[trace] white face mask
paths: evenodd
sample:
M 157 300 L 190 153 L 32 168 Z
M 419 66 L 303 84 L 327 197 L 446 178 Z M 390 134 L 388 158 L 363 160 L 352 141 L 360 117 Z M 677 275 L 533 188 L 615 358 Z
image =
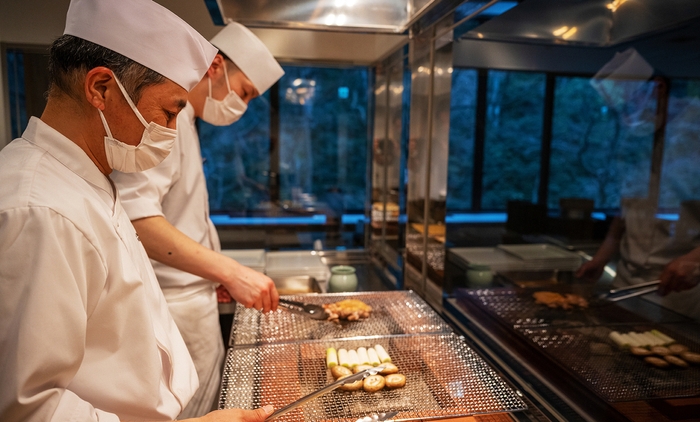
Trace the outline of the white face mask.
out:
M 115 80 L 126 100 L 138 118 L 145 127 L 140 143 L 136 146 L 126 144 L 113 137 L 102 111 L 98 109 L 106 133 L 105 140 L 105 150 L 109 166 L 114 170 L 126 173 L 132 173 L 146 170 L 156 166 L 164 160 L 172 149 L 178 131 L 157 124 L 153 122 L 147 123 L 136 107 L 119 80 L 114 76 Z
M 209 89 L 209 94 L 205 101 L 202 118 L 206 122 L 216 126 L 227 126 L 239 120 L 247 109 L 247 105 L 232 89 L 231 91 L 225 60 L 224 63 L 224 72 L 228 90 L 228 93 L 224 99 L 220 101 L 212 98 L 212 86 L 211 79 L 208 77 Z

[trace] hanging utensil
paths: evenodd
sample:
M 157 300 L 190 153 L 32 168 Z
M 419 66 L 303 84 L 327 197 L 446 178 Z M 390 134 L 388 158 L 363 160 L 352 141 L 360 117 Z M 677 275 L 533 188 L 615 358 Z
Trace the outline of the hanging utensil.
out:
M 266 420 L 272 420 L 277 418 L 303 404 L 313 399 L 336 389 L 345 384 L 352 383 L 365 378 L 371 375 L 375 375 L 385 369 L 385 365 L 379 365 L 379 366 L 368 369 L 338 380 L 299 399 L 286 406 L 279 409 L 270 415 Z
M 400 412 L 396 411 L 389 412 L 375 413 L 356 420 L 356 422 L 364 422 L 385 421 L 389 420 L 395 416 Z
M 308 316 L 313 319 L 321 320 L 325 320 L 328 318 L 328 314 L 326 314 L 325 310 L 322 306 L 318 305 L 289 300 L 280 298 L 279 300 L 279 304 L 293 312 L 303 314 Z
M 611 290 L 600 295 L 599 298 L 605 300 L 612 302 L 615 302 L 638 296 L 657 291 L 661 280 L 656 280 L 648 282 Z

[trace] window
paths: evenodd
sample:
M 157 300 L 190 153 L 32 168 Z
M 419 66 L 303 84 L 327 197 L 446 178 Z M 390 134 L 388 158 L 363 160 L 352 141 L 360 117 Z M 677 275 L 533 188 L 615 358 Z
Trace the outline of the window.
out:
M 644 93 L 637 103 L 626 101 L 624 107 L 617 107 L 614 102 L 606 102 L 590 83 L 590 78 L 578 77 L 557 77 L 554 103 L 548 208 L 559 208 L 559 198 L 573 197 L 593 199 L 596 209 L 618 209 L 622 197 L 645 197 L 648 191 L 653 139 L 655 100 L 649 94 L 653 89 L 653 82 L 625 82 L 630 92 Z
M 269 205 L 270 162 L 269 158 L 270 144 L 270 104 L 268 91 L 262 96 L 251 101 L 246 112 L 239 121 L 230 126 L 224 127 L 212 126 L 198 119 L 200 140 L 209 197 L 210 210 L 212 214 L 226 214 L 232 216 L 244 216 L 252 211 L 265 210 Z
M 700 199 L 700 141 L 698 137 L 700 130 L 700 80 L 689 80 L 673 79 L 670 86 L 667 123 L 665 135 L 664 156 L 660 188 L 659 208 L 674 211 L 679 210 L 681 203 L 687 201 Z
M 508 200 L 525 200 L 537 202 L 538 182 L 542 136 L 545 78 L 545 74 L 507 71 L 488 71 L 488 77 L 483 168 L 483 185 L 482 210 L 505 210 Z
M 263 96 L 251 102 L 244 118 L 228 127 L 217 127 L 199 122 L 200 136 L 212 218 L 217 225 L 237 226 L 256 225 L 306 226 L 294 230 L 336 233 L 322 236 L 328 247 L 363 247 L 364 214 L 369 192 L 367 174 L 369 71 L 365 68 L 350 67 L 342 68 L 284 66 L 285 74 L 276 85 Z M 295 241 L 282 246 L 308 248 L 319 237 L 292 235 Z M 338 236 L 344 230 L 347 235 Z
M 473 69 L 453 68 L 450 113 L 449 155 L 448 170 L 448 183 L 447 208 L 448 212 L 455 211 L 463 211 L 471 209 L 472 203 L 472 184 L 474 164 L 474 141 L 475 131 L 478 72 Z

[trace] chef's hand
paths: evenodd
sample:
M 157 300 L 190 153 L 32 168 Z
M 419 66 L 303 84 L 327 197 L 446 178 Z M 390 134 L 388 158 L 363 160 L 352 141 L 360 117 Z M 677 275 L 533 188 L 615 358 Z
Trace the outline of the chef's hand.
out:
M 211 412 L 202 417 L 195 419 L 200 422 L 263 422 L 269 415 L 273 413 L 273 407 L 268 405 L 254 410 L 231 409 L 219 410 Z
M 692 288 L 699 284 L 700 280 L 700 264 L 686 255 L 684 255 L 670 262 L 664 269 L 660 277 L 660 283 L 658 291 L 659 295 L 664 296 L 672 292 L 677 292 L 687 290 Z
M 279 301 L 279 295 L 272 279 L 261 273 L 238 263 L 235 260 L 229 259 L 229 268 L 222 284 L 230 294 L 233 299 L 247 308 L 253 308 L 265 312 L 274 311 L 277 309 Z
M 602 275 L 605 267 L 605 263 L 600 264 L 597 260 L 593 259 L 593 260 L 588 261 L 581 265 L 575 274 L 576 277 L 585 281 L 596 283 Z

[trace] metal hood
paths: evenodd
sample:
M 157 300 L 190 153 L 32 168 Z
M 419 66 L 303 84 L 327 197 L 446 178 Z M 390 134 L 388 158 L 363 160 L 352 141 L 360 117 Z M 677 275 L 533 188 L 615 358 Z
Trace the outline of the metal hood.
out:
M 518 42 L 548 43 L 606 47 L 635 40 L 650 35 L 678 28 L 700 17 L 700 1 L 696 0 L 524 0 L 519 5 L 471 30 L 464 34 L 464 38 Z
M 331 31 L 385 33 L 402 33 L 417 19 L 440 0 L 205 0 L 216 22 L 224 23 L 233 20 L 252 27 L 310 29 Z M 219 14 L 221 18 L 214 17 L 215 12 Z

